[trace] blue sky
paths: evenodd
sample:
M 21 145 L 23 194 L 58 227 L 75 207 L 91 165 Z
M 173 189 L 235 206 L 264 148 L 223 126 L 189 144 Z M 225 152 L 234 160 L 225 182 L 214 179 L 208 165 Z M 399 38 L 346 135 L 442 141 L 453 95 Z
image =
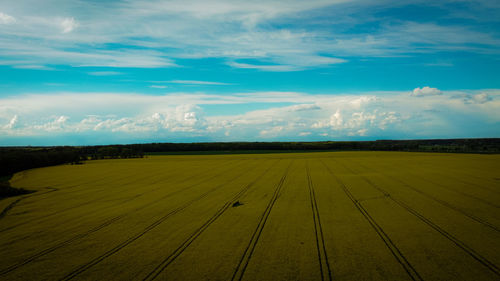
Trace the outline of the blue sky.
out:
M 142 1 L 21 0 L 0 2 L 0 145 L 73 145 L 146 142 L 363 140 L 433 138 L 500 137 L 500 3 L 496 1 L 349 1 L 345 0 L 277 1 L 239 1 L 235 0 L 191 1 Z

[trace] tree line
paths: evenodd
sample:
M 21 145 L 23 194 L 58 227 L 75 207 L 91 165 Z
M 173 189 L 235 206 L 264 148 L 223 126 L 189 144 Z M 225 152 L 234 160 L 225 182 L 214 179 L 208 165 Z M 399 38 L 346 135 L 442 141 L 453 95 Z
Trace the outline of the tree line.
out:
M 84 160 L 137 158 L 149 153 L 194 152 L 211 152 L 223 151 L 236 153 L 240 151 L 274 151 L 278 152 L 295 151 L 408 151 L 435 152 L 472 153 L 500 153 L 500 138 L 485 138 L 481 139 L 445 139 L 423 140 L 388 140 L 366 141 L 335 141 L 313 142 L 230 142 L 184 143 L 155 143 L 120 145 L 88 146 L 31 147 L 0 147 L 0 177 L 10 175 L 23 170 L 34 168 L 68 163 L 79 164 Z
M 224 142 L 190 143 L 162 143 L 132 144 L 127 146 L 135 150 L 142 151 L 146 153 L 159 152 L 220 151 L 264 151 L 268 150 L 273 151 L 354 151 L 358 150 L 367 151 L 405 151 L 438 152 L 473 153 L 500 153 L 500 138 L 484 138 L 482 139 L 438 139 L 416 140 L 387 140 L 365 141 L 334 141 L 312 142 Z
M 136 151 L 129 147 L 113 145 L 105 146 L 84 146 L 80 147 L 72 146 L 50 147 L 0 147 L 0 177 L 11 175 L 17 172 L 24 170 L 41 167 L 57 165 L 69 163 L 70 164 L 80 164 L 86 160 L 106 159 L 127 158 L 132 158 L 143 157 L 142 151 Z

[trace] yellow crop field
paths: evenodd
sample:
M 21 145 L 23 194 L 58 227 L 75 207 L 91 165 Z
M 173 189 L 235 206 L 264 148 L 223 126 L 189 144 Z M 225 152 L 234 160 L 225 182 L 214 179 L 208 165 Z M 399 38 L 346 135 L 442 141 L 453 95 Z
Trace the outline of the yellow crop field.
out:
M 164 156 L 151 156 L 141 159 L 107 160 L 89 161 L 82 165 L 65 165 L 29 170 L 16 174 L 11 181 L 12 186 L 39 191 L 0 201 L 0 280 L 500 280 L 500 155 L 442 154 L 390 152 L 319 152 L 312 153 Z

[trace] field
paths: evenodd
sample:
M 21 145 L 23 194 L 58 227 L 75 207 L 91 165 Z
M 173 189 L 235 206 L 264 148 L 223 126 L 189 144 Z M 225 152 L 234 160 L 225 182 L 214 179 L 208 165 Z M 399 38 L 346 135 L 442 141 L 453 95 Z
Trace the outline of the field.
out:
M 320 280 L 500 280 L 500 155 L 445 154 L 385 152 L 323 152 L 317 153 L 218 155 L 189 155 L 151 156 L 141 159 L 87 161 L 84 165 L 66 165 L 30 170 L 16 174 L 10 182 L 14 186 L 38 191 L 32 194 L 0 200 L 0 280 Z

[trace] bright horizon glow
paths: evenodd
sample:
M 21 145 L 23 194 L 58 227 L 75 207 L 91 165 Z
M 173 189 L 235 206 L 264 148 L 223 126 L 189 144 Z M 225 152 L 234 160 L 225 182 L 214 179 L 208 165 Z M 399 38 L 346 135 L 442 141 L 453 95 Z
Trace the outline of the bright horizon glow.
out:
M 281 1 L 238 1 L 222 0 L 200 1 L 94 1 L 60 0 L 39 1 L 19 0 L 0 4 L 0 145 L 82 145 L 152 142 L 251 141 L 307 141 L 500 137 L 500 3 L 488 0 L 458 1 L 349 1 L 345 0 Z

